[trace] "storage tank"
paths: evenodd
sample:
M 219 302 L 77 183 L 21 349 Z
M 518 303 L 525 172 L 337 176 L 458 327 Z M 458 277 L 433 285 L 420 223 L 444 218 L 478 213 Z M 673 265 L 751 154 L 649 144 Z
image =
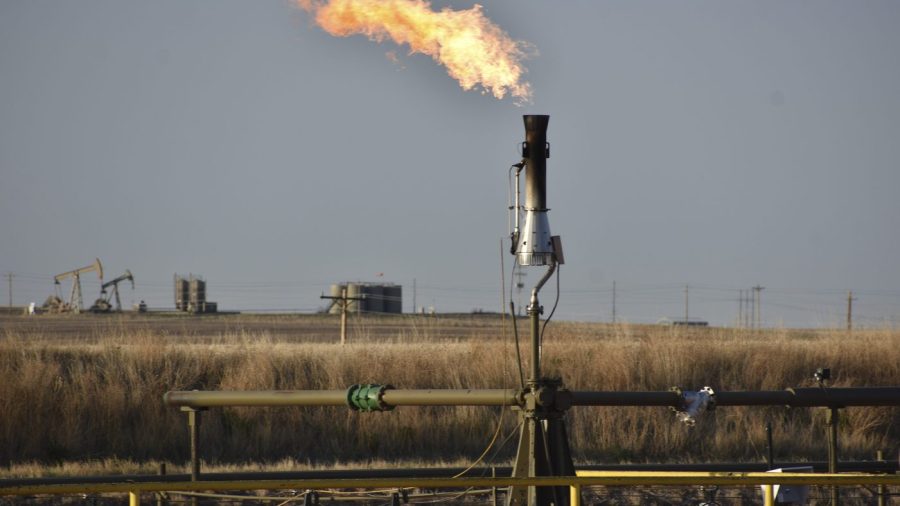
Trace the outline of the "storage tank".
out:
M 206 284 L 204 280 L 192 276 L 190 280 L 190 310 L 202 312 L 206 301 Z
M 365 294 L 363 291 L 364 287 L 358 283 L 347 283 L 347 294 L 348 298 L 358 298 Z M 347 305 L 349 313 L 357 313 L 366 311 L 365 300 L 348 300 Z
M 383 287 L 384 299 L 384 312 L 394 314 L 402 314 L 403 310 L 402 301 L 402 286 L 398 285 L 386 285 Z
M 176 274 L 174 276 L 174 284 L 175 306 L 177 310 L 183 311 L 187 311 L 190 298 L 189 293 L 189 284 L 188 280 Z
M 363 288 L 363 292 L 366 296 L 366 300 L 362 301 L 364 304 L 364 311 L 370 313 L 380 313 L 384 312 L 384 289 L 383 285 L 373 284 L 366 284 Z
M 337 302 L 337 299 L 341 298 L 343 290 L 347 288 L 347 284 L 332 284 L 330 290 L 330 295 L 332 298 L 332 304 L 329 310 L 329 314 L 341 314 L 341 307 L 339 302 Z

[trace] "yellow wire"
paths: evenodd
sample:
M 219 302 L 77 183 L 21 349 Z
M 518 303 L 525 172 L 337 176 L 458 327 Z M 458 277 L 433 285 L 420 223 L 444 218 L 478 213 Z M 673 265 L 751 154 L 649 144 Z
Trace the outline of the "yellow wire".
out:
M 503 410 L 498 417 L 497 427 L 491 440 L 483 452 L 469 467 L 451 478 L 458 478 L 464 475 L 481 463 L 481 462 L 491 449 L 496 442 L 501 431 L 503 418 Z

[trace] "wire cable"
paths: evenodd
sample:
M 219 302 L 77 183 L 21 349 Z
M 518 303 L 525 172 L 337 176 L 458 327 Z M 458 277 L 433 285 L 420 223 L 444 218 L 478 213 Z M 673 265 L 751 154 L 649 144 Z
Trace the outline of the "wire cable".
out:
M 520 342 L 517 327 L 517 320 L 515 310 L 515 305 L 513 299 L 513 288 L 515 281 L 516 270 L 518 266 L 518 262 L 514 260 L 511 271 L 510 282 L 510 312 L 515 344 L 517 364 L 519 373 L 520 387 L 525 389 L 524 372 L 520 346 Z
M 513 331 L 515 342 L 516 355 L 519 374 L 520 384 L 521 388 L 525 388 L 523 364 L 521 354 L 519 337 L 517 329 L 517 321 L 515 313 L 515 306 L 513 301 L 511 299 L 510 304 L 511 321 L 513 327 Z
M 452 478 L 460 478 L 481 463 L 481 462 L 491 449 L 496 442 L 502 428 L 503 416 L 504 411 L 501 407 L 501 411 L 498 416 L 496 429 L 490 441 L 487 446 L 478 458 L 468 467 L 459 473 L 453 476 Z

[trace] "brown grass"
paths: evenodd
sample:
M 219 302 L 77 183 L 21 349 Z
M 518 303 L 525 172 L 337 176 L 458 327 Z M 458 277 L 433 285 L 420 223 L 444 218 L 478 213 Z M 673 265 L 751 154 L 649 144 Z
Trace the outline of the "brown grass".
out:
M 253 319 L 245 330 L 238 318 L 220 333 L 180 333 L 145 325 L 102 323 L 76 333 L 20 329 L 6 330 L 0 339 L 0 460 L 9 475 L 34 475 L 34 467 L 73 461 L 95 461 L 105 473 L 118 462 L 123 471 L 155 461 L 183 462 L 189 458 L 185 415 L 161 404 L 164 391 L 191 389 L 335 389 L 363 382 L 390 383 L 399 388 L 514 388 L 518 382 L 511 339 L 493 320 L 439 323 L 427 318 L 357 320 L 346 348 L 322 341 L 334 339 L 334 326 L 320 338 L 302 333 L 303 320 L 290 320 L 299 330 L 268 333 Z M 900 330 L 857 330 L 851 338 L 837 331 L 690 329 L 672 327 L 555 323 L 549 325 L 544 346 L 544 372 L 563 377 L 568 387 L 578 390 L 664 390 L 676 385 L 692 389 L 708 385 L 721 390 L 769 390 L 812 385 L 811 374 L 817 367 L 830 366 L 837 386 L 900 385 Z M 319 466 L 342 462 L 415 460 L 441 462 L 475 459 L 488 443 L 500 418 L 505 436 L 515 429 L 514 414 L 487 408 L 405 408 L 386 413 L 361 414 L 342 408 L 218 409 L 204 414 L 201 442 L 204 460 L 225 465 L 287 461 Z M 703 417 L 693 429 L 680 425 L 665 408 L 574 408 L 569 412 L 571 442 L 576 459 L 583 462 L 659 461 L 760 461 L 765 452 L 764 423 L 773 422 L 777 459 L 825 459 L 823 410 L 723 407 Z M 856 408 L 845 410 L 840 430 L 841 458 L 871 458 L 879 448 L 892 457 L 900 448 L 900 408 Z M 506 464 L 514 451 L 515 437 L 498 454 L 496 464 Z

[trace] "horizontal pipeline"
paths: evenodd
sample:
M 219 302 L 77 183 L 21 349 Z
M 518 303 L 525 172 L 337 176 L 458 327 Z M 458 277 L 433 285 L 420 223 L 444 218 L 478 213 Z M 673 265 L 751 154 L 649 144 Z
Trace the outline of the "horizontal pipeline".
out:
M 295 489 L 308 490 L 351 488 L 380 489 L 415 488 L 452 488 L 522 486 L 643 486 L 660 485 L 683 486 L 719 485 L 746 486 L 771 484 L 822 485 L 844 486 L 879 485 L 900 486 L 900 475 L 784 473 L 631 472 L 589 472 L 590 476 L 547 477 L 449 478 L 369 478 L 347 479 L 280 480 L 156 482 L 136 483 L 109 483 L 6 486 L 0 487 L 0 496 L 11 495 L 28 495 L 98 493 L 133 493 L 166 491 L 271 490 Z
M 715 402 L 716 406 L 760 406 L 764 405 L 794 407 L 834 407 L 838 408 L 856 406 L 900 406 L 900 387 L 862 387 L 860 388 L 801 388 L 772 391 L 757 391 L 715 392 Z M 573 393 L 573 405 L 588 406 L 668 406 L 679 408 L 683 403 L 683 397 L 679 393 L 672 391 L 626 392 L 606 391 L 577 391 Z
M 715 401 L 716 406 L 760 406 L 764 405 L 794 407 L 900 406 L 900 387 L 862 387 L 858 388 L 801 388 L 773 391 L 756 391 L 716 392 Z M 198 408 L 237 406 L 274 407 L 281 406 L 347 406 L 347 394 L 346 390 L 290 390 L 286 391 L 170 391 L 163 396 L 166 405 Z M 381 399 L 388 406 L 511 406 L 524 404 L 524 395 L 513 389 L 495 389 L 419 390 L 385 389 Z M 672 391 L 625 392 L 621 391 L 573 391 L 571 404 L 579 406 L 668 406 L 680 408 L 684 402 L 682 396 Z
M 348 406 L 347 390 L 288 390 L 284 391 L 170 391 L 163 396 L 166 405 L 198 408 L 237 406 L 271 407 L 284 406 Z M 420 390 L 388 389 L 382 393 L 382 401 L 389 406 L 506 406 L 519 405 L 518 391 L 513 389 L 468 389 L 446 390 Z
M 466 477 L 475 477 L 485 472 L 485 468 L 452 468 L 343 469 L 303 471 L 203 473 L 199 479 L 212 482 L 231 481 L 294 480 L 381 478 L 413 478 L 417 477 L 446 478 L 457 476 Z M 766 463 L 732 463 L 652 464 L 607 464 L 578 466 L 576 473 L 595 471 L 639 471 L 733 473 L 765 472 L 768 468 Z M 126 475 L 28 478 L 0 479 L 0 489 L 15 487 L 31 486 L 82 485 L 109 483 L 189 482 L 190 474 L 155 475 Z M 863 473 L 896 474 L 900 469 L 897 461 L 841 461 L 838 466 L 842 472 Z M 822 461 L 778 462 L 776 466 L 784 468 L 811 466 L 814 473 L 826 473 L 829 463 Z M 490 467 L 497 477 L 510 477 L 513 468 L 506 466 Z

